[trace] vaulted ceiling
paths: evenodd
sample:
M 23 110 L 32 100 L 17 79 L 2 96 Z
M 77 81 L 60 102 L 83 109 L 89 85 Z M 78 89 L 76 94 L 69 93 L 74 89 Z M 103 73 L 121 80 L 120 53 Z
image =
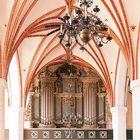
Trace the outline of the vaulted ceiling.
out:
M 119 63 L 121 59 L 125 59 L 126 64 L 128 68 L 129 72 L 130 79 L 135 79 L 139 77 L 138 68 L 140 48 L 139 42 L 140 30 L 140 6 L 139 8 L 140 2 L 139 0 L 93 0 L 93 6 L 98 5 L 101 10 L 98 16 L 109 26 L 111 35 L 114 40 L 101 48 L 97 47 L 93 39 L 87 44 L 84 51 L 79 50 L 80 46 L 79 44 L 75 44 L 71 49 L 68 49 L 59 43 L 58 35 L 61 33 L 59 31 L 49 36 L 45 35 L 57 27 L 44 28 L 46 26 L 52 24 L 59 24 L 63 23 L 57 18 L 65 14 L 66 5 L 71 2 L 73 6 L 77 6 L 76 0 L 9 0 L 5 0 L 7 1 L 0 0 L 0 35 L 1 45 L 3 53 L 3 74 L 5 77 L 8 73 L 8 69 L 11 61 L 14 54 L 17 54 L 19 63 L 21 83 L 23 88 L 23 93 L 27 94 L 29 90 L 31 82 L 37 73 L 45 67 L 50 65 L 59 64 L 69 61 L 80 65 L 94 69 L 100 76 L 104 81 L 106 87 L 110 95 L 110 99 L 113 105 L 113 96 L 116 84 L 116 80 L 118 72 Z

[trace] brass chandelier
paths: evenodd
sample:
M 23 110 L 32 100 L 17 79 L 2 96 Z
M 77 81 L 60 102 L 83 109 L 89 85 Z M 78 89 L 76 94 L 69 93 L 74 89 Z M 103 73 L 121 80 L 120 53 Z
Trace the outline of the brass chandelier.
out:
M 97 15 L 97 14 L 100 10 L 97 5 L 93 8 L 93 13 L 91 14 L 88 10 L 93 4 L 93 0 L 78 0 L 79 4 L 79 7 L 75 9 L 71 7 L 66 7 L 66 13 L 64 17 L 59 17 L 59 19 L 63 22 L 60 26 L 60 28 L 61 34 L 59 35 L 60 41 L 60 43 L 62 43 L 68 48 L 72 47 L 75 43 L 79 43 L 82 44 L 80 49 L 84 49 L 84 46 L 93 38 L 99 48 L 103 46 L 103 44 L 107 44 L 108 42 L 112 40 L 112 38 L 110 35 L 108 27 L 103 23 Z

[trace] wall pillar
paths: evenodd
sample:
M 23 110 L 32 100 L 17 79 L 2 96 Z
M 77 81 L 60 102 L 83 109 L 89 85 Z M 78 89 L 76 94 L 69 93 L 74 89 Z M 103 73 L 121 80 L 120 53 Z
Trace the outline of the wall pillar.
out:
M 126 140 L 126 116 L 127 108 L 123 106 L 115 106 L 117 107 L 113 107 L 111 108 L 112 116 L 113 134 L 113 140 Z
M 6 80 L 0 78 L 0 140 L 5 140 L 5 94 L 6 84 Z
M 23 140 L 24 136 L 24 109 L 23 107 L 15 108 L 11 107 L 10 112 L 10 116 L 9 119 L 10 117 L 9 131 L 10 129 L 9 134 L 9 140 Z
M 131 82 L 131 86 L 130 87 L 132 91 L 132 101 L 133 115 L 133 140 L 139 140 L 140 138 L 139 134 L 140 132 L 140 107 L 139 109 L 140 105 L 140 79 L 136 80 L 135 80 Z

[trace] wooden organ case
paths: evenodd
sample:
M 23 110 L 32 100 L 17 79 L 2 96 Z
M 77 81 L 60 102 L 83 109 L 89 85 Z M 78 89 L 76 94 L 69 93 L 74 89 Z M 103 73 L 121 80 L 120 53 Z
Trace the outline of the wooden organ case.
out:
M 84 127 L 105 127 L 107 120 L 111 121 L 110 114 L 111 114 L 109 108 L 108 102 L 106 99 L 106 91 L 101 80 L 96 73 L 91 72 L 93 71 L 87 70 L 85 72 L 84 68 L 78 68 L 73 65 L 65 63 L 67 64 L 62 65 L 52 72 L 47 69 L 39 75 L 39 82 L 38 87 L 33 87 L 29 95 L 29 103 L 27 109 L 27 117 L 29 121 L 33 123 L 32 127 L 75 127 L 79 128 Z

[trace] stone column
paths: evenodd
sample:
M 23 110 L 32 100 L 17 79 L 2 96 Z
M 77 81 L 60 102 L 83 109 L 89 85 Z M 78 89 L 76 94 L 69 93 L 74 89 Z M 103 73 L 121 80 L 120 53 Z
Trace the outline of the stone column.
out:
M 115 106 L 117 107 L 112 107 L 111 110 L 112 114 L 112 118 L 113 132 L 113 140 L 126 140 L 126 116 L 127 108 L 123 106 Z
M 10 111 L 10 115 L 9 119 L 10 117 L 9 130 L 10 130 L 9 133 L 9 140 L 23 140 L 24 138 L 24 109 L 23 107 L 19 107 L 15 108 L 11 107 Z
M 7 83 L 6 85 L 6 80 L 0 78 L 0 140 L 5 140 L 5 101 L 4 103 L 5 97 L 5 91 L 6 87 Z
M 130 87 L 132 91 L 132 101 L 133 115 L 133 140 L 139 140 L 140 138 L 139 134 L 140 136 L 140 79 L 137 80 L 135 80 L 131 82 L 131 86 Z

